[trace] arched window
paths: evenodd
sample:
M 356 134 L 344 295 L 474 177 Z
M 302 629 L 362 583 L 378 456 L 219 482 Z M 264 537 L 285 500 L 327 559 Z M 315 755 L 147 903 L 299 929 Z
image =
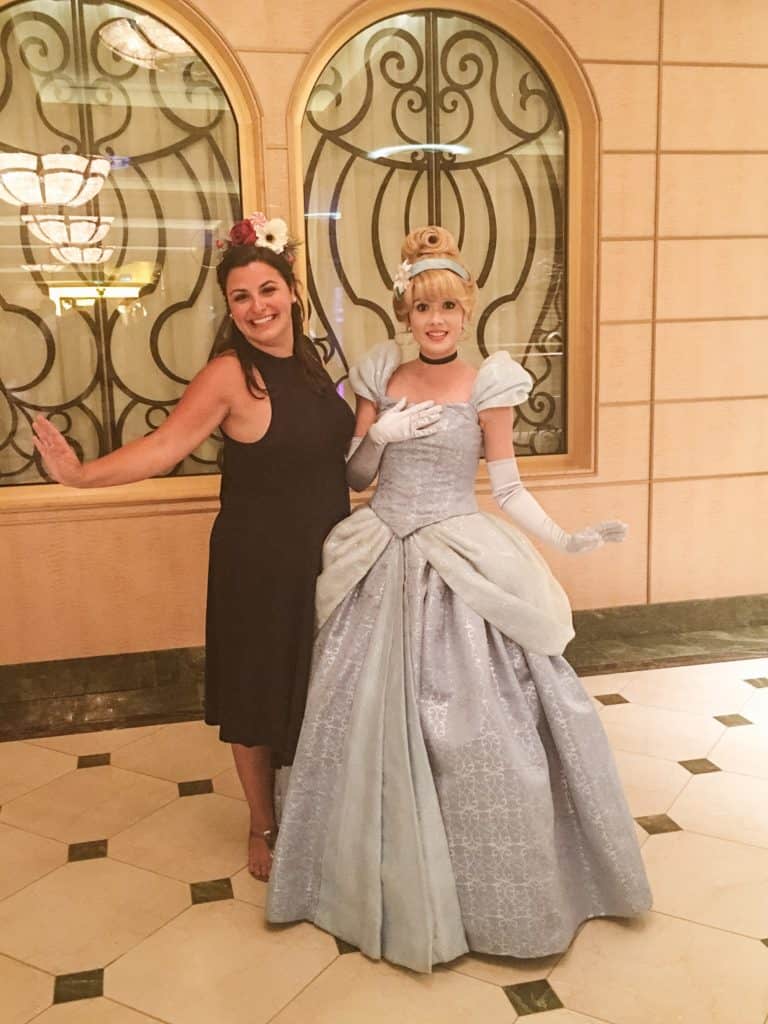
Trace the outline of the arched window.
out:
M 339 47 L 337 32 L 322 64 L 315 60 L 302 111 L 301 142 L 308 287 L 313 335 L 342 388 L 348 367 L 370 346 L 397 333 L 391 307 L 391 288 L 403 234 L 425 223 L 439 223 L 452 230 L 480 288 L 478 310 L 462 354 L 476 364 L 495 350 L 506 349 L 530 371 L 535 383 L 530 400 L 516 412 L 515 443 L 520 455 L 546 456 L 553 469 L 588 468 L 591 412 L 582 410 L 577 437 L 572 436 L 578 416 L 568 415 L 571 395 L 585 395 L 584 379 L 591 378 L 591 337 L 594 309 L 581 319 L 575 340 L 571 326 L 576 290 L 584 313 L 585 285 L 593 282 L 594 251 L 571 282 L 572 232 L 592 244 L 596 239 L 570 216 L 572 124 L 549 70 L 502 25 L 475 14 L 484 5 L 464 4 L 461 10 L 422 6 L 363 25 L 348 33 Z M 579 122 L 576 144 L 579 187 L 583 187 L 585 142 Z M 593 194 L 575 215 L 595 209 Z
M 161 20 L 125 3 L 92 3 L 87 0 L 21 0 L 0 9 L 0 431 L 0 484 L 40 483 L 45 479 L 32 443 L 30 423 L 38 411 L 46 412 L 87 459 L 103 454 L 155 428 L 168 415 L 190 378 L 204 365 L 222 323 L 224 310 L 215 281 L 215 240 L 241 212 L 237 122 L 219 78 L 193 45 Z M 173 470 L 174 475 L 216 472 L 218 443 L 211 438 Z

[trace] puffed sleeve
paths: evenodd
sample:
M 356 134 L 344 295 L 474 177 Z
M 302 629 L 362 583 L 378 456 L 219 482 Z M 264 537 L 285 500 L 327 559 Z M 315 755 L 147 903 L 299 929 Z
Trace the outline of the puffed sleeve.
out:
M 402 356 L 400 347 L 393 341 L 387 341 L 376 345 L 355 365 L 349 370 L 349 380 L 355 394 L 370 400 L 378 405 L 385 394 L 389 379 L 400 364 Z
M 471 399 L 478 412 L 490 408 L 513 406 L 521 404 L 526 401 L 533 385 L 532 379 L 526 370 L 505 351 L 498 351 L 486 359 L 481 366 L 476 377 Z

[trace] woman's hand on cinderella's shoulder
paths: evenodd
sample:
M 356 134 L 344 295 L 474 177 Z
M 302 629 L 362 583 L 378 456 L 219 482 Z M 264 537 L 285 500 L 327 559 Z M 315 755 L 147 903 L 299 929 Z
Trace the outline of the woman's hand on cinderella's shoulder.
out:
M 67 486 L 82 487 L 84 471 L 82 463 L 73 449 L 58 429 L 42 415 L 38 415 L 32 424 L 35 435 L 34 444 L 41 456 L 47 473 L 57 482 Z
M 624 541 L 628 532 L 628 525 L 618 520 L 611 520 L 602 522 L 575 532 L 570 535 L 567 542 L 566 549 L 569 553 L 583 553 L 600 547 L 607 543 L 620 543 Z
M 438 428 L 437 424 L 442 412 L 442 406 L 436 404 L 431 399 L 406 407 L 406 398 L 401 398 L 395 405 L 382 413 L 369 429 L 368 433 L 371 440 L 378 445 L 382 445 L 430 435 L 436 432 Z

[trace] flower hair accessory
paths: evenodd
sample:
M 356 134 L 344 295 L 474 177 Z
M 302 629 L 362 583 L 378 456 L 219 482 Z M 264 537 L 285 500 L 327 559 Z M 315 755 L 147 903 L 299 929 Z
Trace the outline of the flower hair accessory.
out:
M 406 259 L 399 266 L 393 280 L 393 292 L 399 299 L 403 296 L 409 286 L 411 265 Z
M 393 292 L 398 299 L 402 297 L 410 286 L 411 279 L 425 271 L 445 269 L 451 271 L 467 282 L 470 278 L 470 274 L 461 264 L 452 259 L 439 257 L 424 257 L 411 264 L 407 260 L 400 264 L 393 280 Z
M 227 239 L 217 241 L 217 248 L 250 245 L 269 249 L 282 256 L 290 263 L 294 262 L 297 243 L 289 237 L 287 223 L 281 218 L 267 219 L 263 213 L 257 212 L 249 217 L 236 222 L 230 230 Z

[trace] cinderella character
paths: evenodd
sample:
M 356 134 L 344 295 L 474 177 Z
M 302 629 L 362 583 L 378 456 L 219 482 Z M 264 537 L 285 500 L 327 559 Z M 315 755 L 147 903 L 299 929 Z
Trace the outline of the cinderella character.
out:
M 349 374 L 359 405 L 347 481 L 361 491 L 379 474 L 372 501 L 335 527 L 326 540 L 317 593 L 318 632 L 306 712 L 283 811 L 270 880 L 266 917 L 273 922 L 308 920 L 368 954 L 423 972 L 470 951 L 529 959 L 565 951 L 580 924 L 592 917 L 636 915 L 650 907 L 650 894 L 634 830 L 597 711 L 561 653 L 573 634 L 568 600 L 544 561 L 517 527 L 573 554 L 624 539 L 626 526 L 610 521 L 569 534 L 553 523 L 519 480 L 512 444 L 512 407 L 525 401 L 532 384 L 524 369 L 503 351 L 488 357 L 477 372 L 457 357 L 457 344 L 477 291 L 449 233 L 432 226 L 407 235 L 395 284 L 394 310 L 419 345 L 419 358 L 405 364 L 394 341 L 378 346 Z M 474 488 L 477 463 L 484 451 L 495 499 L 515 525 L 478 510 Z

